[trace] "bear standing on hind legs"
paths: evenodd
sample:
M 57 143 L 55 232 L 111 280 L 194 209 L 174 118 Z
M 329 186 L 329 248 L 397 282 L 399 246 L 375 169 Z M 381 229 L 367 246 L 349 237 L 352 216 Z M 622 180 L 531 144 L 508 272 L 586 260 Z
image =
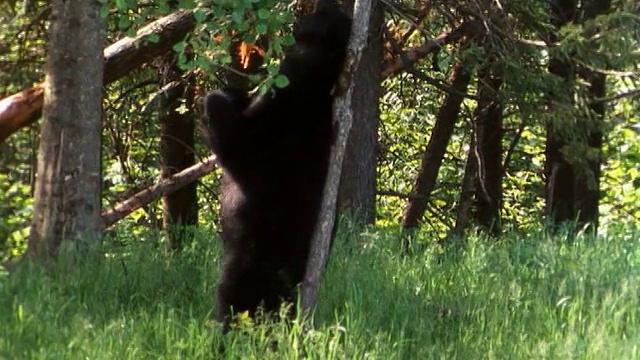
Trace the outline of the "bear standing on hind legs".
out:
M 342 70 L 352 23 L 333 0 L 319 1 L 316 11 L 301 18 L 294 27 L 295 44 L 285 52 L 279 71 L 290 80 L 285 88 L 273 88 L 263 95 L 250 98 L 239 91 L 229 88 L 210 92 L 205 99 L 202 123 L 207 144 L 216 155 L 223 170 L 220 213 L 224 254 L 222 275 L 217 287 L 217 320 L 224 323 L 224 332 L 228 330 L 234 313 L 248 311 L 252 317 L 259 306 L 267 312 L 278 312 L 282 302 L 295 302 L 298 284 L 303 280 L 312 236 L 319 214 L 324 186 L 330 159 L 330 150 L 333 138 L 332 91 Z

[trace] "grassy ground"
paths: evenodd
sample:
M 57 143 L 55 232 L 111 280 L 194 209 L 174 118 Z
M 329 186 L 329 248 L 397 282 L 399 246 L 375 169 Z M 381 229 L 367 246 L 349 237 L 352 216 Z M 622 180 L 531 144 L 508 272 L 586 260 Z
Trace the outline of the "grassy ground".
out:
M 292 359 L 306 357 L 314 359 L 571 359 L 632 359 L 640 357 L 640 231 L 620 232 L 601 239 L 579 239 L 570 246 L 541 234 L 509 238 L 497 244 L 470 237 L 467 249 L 441 256 L 436 250 L 414 250 L 410 256 L 402 256 L 393 232 L 371 231 L 361 234 L 349 233 L 338 238 L 323 286 L 314 330 L 304 332 L 296 325 L 273 324 L 250 327 L 222 338 L 218 327 L 210 323 L 220 250 L 217 242 L 204 235 L 185 253 L 170 256 L 163 252 L 152 237 L 136 236 L 137 244 L 110 248 L 104 258 L 46 276 L 35 266 L 24 266 L 16 273 L 0 275 L 0 359 L 216 359 L 219 342 L 225 341 L 228 359 Z

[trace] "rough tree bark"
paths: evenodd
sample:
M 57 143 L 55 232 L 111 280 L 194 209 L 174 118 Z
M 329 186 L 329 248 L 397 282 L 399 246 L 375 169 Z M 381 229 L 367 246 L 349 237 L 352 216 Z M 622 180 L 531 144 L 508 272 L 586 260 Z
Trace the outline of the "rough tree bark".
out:
M 334 119 L 336 119 L 337 137 L 331 151 L 331 160 L 324 191 L 323 199 L 320 213 L 310 248 L 310 253 L 303 283 L 301 285 L 301 313 L 309 316 L 317 301 L 317 296 L 323 271 L 328 257 L 329 247 L 334 228 L 339 184 L 348 135 L 353 122 L 352 106 L 354 90 L 352 79 L 356 74 L 367 38 L 371 13 L 372 0 L 356 0 L 354 5 L 352 30 L 345 63 L 345 68 L 341 77 L 338 88 L 344 91 L 341 96 L 336 97 L 334 104 Z
M 101 174 L 100 157 L 103 79 L 103 61 L 102 50 L 105 39 L 105 21 L 99 14 L 101 2 L 82 0 L 51 0 L 50 34 L 45 83 L 42 131 L 40 144 L 34 208 L 28 250 L 32 256 L 43 258 L 57 257 L 64 243 L 64 248 L 88 250 L 100 240 L 100 205 Z
M 176 82 L 180 88 L 172 93 L 180 94 L 176 96 L 169 96 L 168 92 L 161 96 L 159 104 L 161 177 L 166 178 L 179 172 L 195 164 L 195 124 L 194 113 L 190 110 L 183 113 L 179 111 L 183 101 L 185 101 L 187 109 L 193 109 L 194 91 L 190 79 L 184 79 L 184 72 L 177 66 L 175 53 L 171 52 L 164 56 L 160 65 L 159 78 L 161 88 L 170 83 Z M 163 219 L 163 226 L 168 238 L 170 250 L 180 250 L 189 239 L 190 233 L 185 226 L 197 225 L 198 211 L 197 182 L 194 181 L 175 191 L 162 197 Z
M 445 154 L 446 149 L 454 130 L 463 98 L 460 94 L 465 94 L 471 78 L 470 74 L 462 63 L 455 63 L 450 70 L 449 83 L 456 92 L 447 93 L 436 117 L 435 125 L 425 151 L 422 156 L 420 168 L 413 185 L 407 205 L 404 212 L 401 224 L 404 230 L 417 229 L 426 210 L 432 192 L 435 187 L 437 176 Z
M 367 44 L 363 52 L 360 64 L 353 80 L 355 88 L 353 98 L 353 125 L 349 135 L 343 166 L 338 197 L 338 209 L 340 213 L 349 212 L 355 220 L 364 224 L 373 224 L 375 220 L 375 196 L 377 173 L 377 151 L 378 127 L 380 115 L 379 100 L 382 92 L 381 83 L 381 75 L 383 56 L 382 26 L 384 19 L 384 7 L 382 2 L 374 2 L 370 22 Z

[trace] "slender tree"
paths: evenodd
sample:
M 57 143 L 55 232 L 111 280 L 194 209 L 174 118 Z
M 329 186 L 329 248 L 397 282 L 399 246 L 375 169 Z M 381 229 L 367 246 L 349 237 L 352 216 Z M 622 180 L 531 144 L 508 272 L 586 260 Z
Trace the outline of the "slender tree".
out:
M 172 51 L 162 59 L 159 74 L 160 86 L 164 87 L 172 83 L 178 84 L 174 91 L 165 91 L 161 97 L 159 110 L 160 134 L 161 177 L 166 178 L 179 172 L 195 164 L 195 155 L 194 151 L 195 141 L 195 116 L 192 110 L 180 111 L 184 101 L 184 109 L 193 109 L 194 90 L 190 80 L 176 64 L 176 57 Z M 193 182 L 170 194 L 165 194 L 162 199 L 163 215 L 163 226 L 168 236 L 170 249 L 180 250 L 189 237 L 189 232 L 185 226 L 197 225 L 198 211 L 197 182 Z

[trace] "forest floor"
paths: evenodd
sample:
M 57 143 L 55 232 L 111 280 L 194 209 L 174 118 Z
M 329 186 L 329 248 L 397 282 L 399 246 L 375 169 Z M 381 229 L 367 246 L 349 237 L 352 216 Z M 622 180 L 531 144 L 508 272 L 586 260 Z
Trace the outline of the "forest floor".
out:
M 497 242 L 471 236 L 463 249 L 445 252 L 435 247 L 411 249 L 409 254 L 402 253 L 396 231 L 382 229 L 362 231 L 346 230 L 337 239 L 322 288 L 313 330 L 298 324 L 273 323 L 256 326 L 244 318 L 243 331 L 234 331 L 223 338 L 219 327 L 210 321 L 219 266 L 220 245 L 202 228 L 192 246 L 178 254 L 167 254 L 159 243 L 160 235 L 151 233 L 105 240 L 105 255 L 73 266 L 63 266 L 51 275 L 45 275 L 39 267 L 24 263 L 14 274 L 0 273 L 0 359 L 221 359 L 216 350 L 222 340 L 227 350 L 223 358 L 246 359 L 495 359 L 640 359 L 640 230 L 626 230 L 597 239 L 578 237 L 573 243 L 545 234 L 511 235 Z

